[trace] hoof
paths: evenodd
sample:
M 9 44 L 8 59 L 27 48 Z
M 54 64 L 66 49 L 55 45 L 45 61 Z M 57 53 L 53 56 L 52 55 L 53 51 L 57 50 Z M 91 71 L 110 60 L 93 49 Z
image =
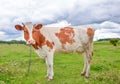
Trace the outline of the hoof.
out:
M 85 77 L 87 80 L 90 76 L 90 72 L 89 74 L 86 74 Z
M 52 78 L 48 78 L 48 81 L 52 81 L 54 79 Z
M 82 73 L 79 75 L 84 76 L 85 76 L 85 73 Z
M 54 79 L 52 78 L 47 75 L 44 77 L 47 78 L 48 81 L 52 81 Z
M 90 76 L 85 76 L 85 79 L 88 79 L 89 77 Z

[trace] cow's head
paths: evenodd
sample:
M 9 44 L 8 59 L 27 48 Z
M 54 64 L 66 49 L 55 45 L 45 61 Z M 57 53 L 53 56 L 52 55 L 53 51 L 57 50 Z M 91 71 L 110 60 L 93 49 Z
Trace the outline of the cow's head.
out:
M 33 25 L 32 22 L 25 22 L 27 23 L 22 23 L 22 25 L 17 24 L 16 26 L 15 24 L 15 28 L 20 31 L 24 31 L 24 39 L 25 39 L 27 44 L 34 45 L 35 44 L 35 40 L 34 36 L 35 38 L 34 34 L 37 30 L 38 32 L 40 28 L 41 29 L 43 25 L 41 24 Z

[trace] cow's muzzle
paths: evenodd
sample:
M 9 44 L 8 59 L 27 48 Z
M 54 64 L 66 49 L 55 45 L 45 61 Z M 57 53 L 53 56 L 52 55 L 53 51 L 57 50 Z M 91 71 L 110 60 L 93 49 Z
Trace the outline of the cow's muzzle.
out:
M 28 39 L 27 44 L 32 45 L 36 44 L 35 43 L 35 41 L 33 40 L 29 40 Z

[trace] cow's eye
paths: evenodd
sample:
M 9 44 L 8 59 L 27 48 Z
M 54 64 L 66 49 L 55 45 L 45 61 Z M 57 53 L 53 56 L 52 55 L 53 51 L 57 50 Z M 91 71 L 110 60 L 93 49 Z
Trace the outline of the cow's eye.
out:
M 28 33 L 28 31 L 24 31 L 24 33 Z

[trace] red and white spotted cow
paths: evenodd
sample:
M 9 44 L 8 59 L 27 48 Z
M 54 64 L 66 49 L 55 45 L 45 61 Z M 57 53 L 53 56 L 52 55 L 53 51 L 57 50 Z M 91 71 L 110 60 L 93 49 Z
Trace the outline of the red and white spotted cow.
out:
M 22 29 L 24 32 L 24 37 L 26 41 L 26 43 L 32 45 L 34 48 L 36 52 L 40 57 L 45 58 L 47 67 L 47 76 L 48 80 L 52 80 L 53 78 L 54 73 L 53 70 L 53 58 L 54 52 L 75 52 L 75 51 L 79 53 L 79 54 L 83 53 L 84 55 L 84 67 L 82 72 L 81 75 L 85 76 L 87 78 L 89 77 L 90 71 L 90 63 L 92 58 L 93 52 L 92 46 L 93 41 L 94 31 L 92 28 L 88 27 L 79 26 L 77 27 L 72 26 L 70 27 L 61 27 L 63 28 L 57 27 L 45 27 L 41 24 L 34 25 L 30 22 L 27 22 L 21 25 L 18 24 L 16 25 L 15 26 L 16 29 L 21 31 Z

